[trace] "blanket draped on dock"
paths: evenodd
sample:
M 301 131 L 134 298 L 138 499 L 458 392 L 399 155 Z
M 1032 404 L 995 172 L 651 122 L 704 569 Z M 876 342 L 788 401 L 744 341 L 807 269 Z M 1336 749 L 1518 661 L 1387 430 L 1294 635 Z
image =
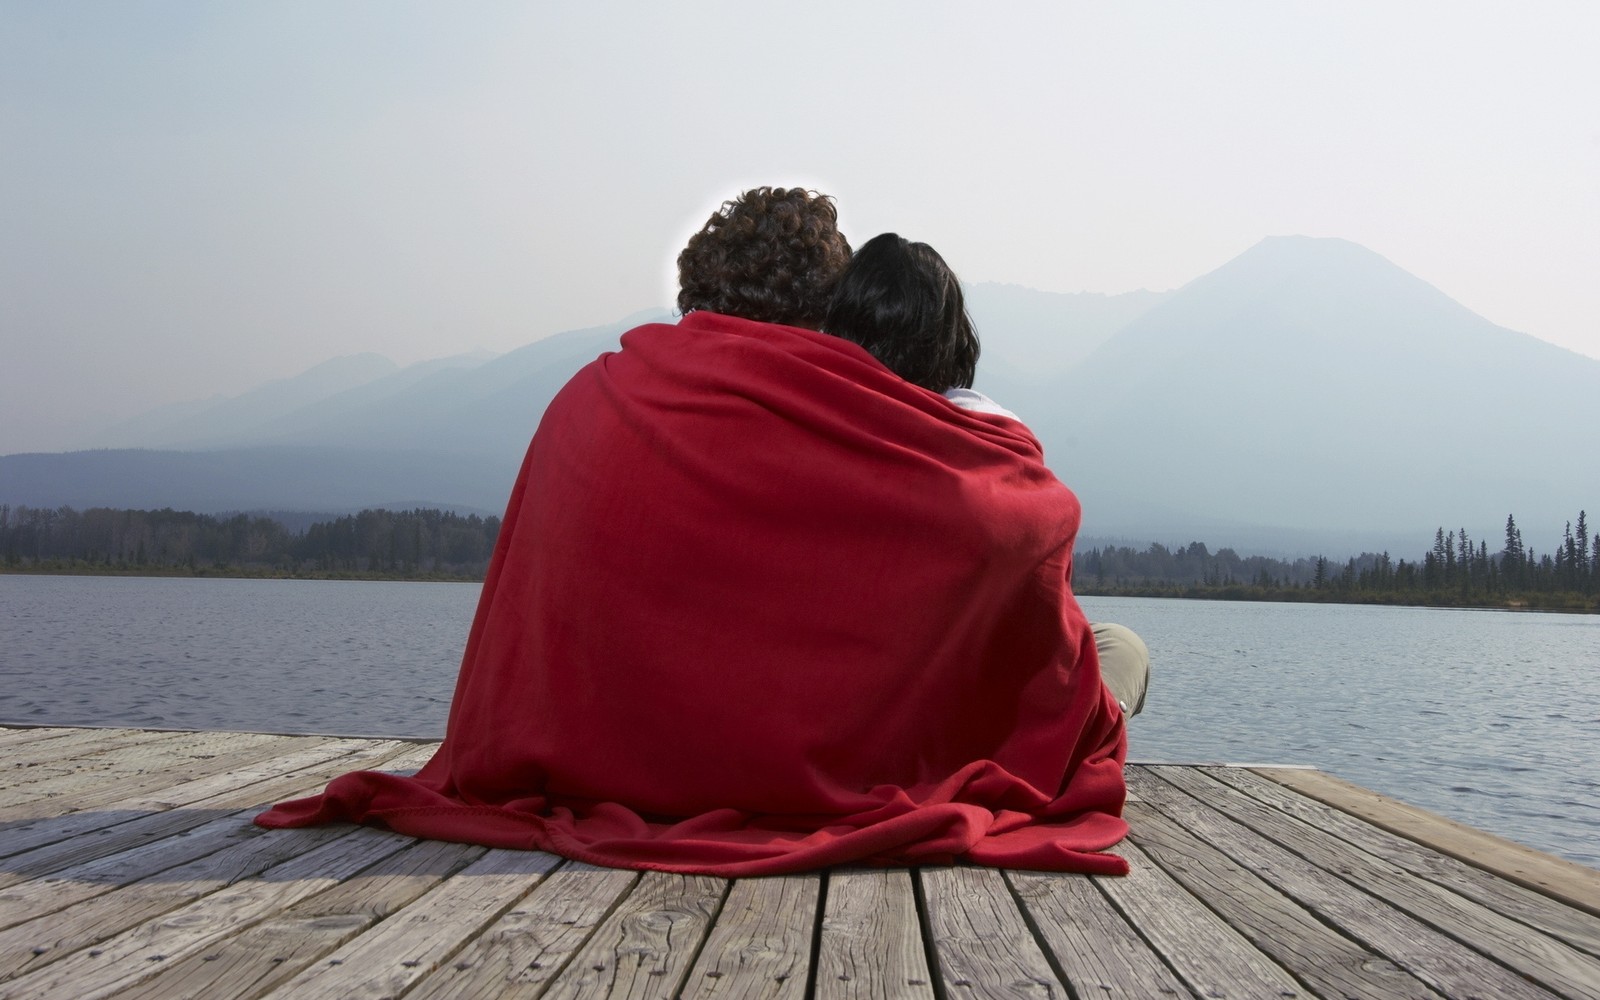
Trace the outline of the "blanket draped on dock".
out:
M 547 408 L 516 482 L 471 629 L 442 747 L 414 778 L 363 771 L 336 778 L 321 795 L 280 804 L 256 819 L 268 828 L 371 821 L 420 837 L 553 852 L 602 865 L 743 877 L 854 863 L 901 865 L 963 861 L 1006 867 L 1122 874 L 1127 863 L 1103 851 L 1124 837 L 1123 719 L 1101 683 L 1091 630 L 1067 583 L 1079 502 L 1044 466 L 1037 440 L 1016 420 L 965 411 L 896 377 L 854 344 L 810 331 L 695 312 L 676 324 L 643 325 L 574 377 Z

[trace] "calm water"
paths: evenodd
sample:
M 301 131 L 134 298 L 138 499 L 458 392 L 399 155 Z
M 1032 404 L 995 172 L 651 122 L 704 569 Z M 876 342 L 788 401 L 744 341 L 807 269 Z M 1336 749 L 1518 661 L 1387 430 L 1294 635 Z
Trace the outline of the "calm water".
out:
M 1415 609 L 1085 598 L 1091 618 L 1125 623 L 1147 639 L 1155 660 L 1149 701 L 1130 731 L 1134 760 L 1307 764 L 1513 839 L 1600 867 L 1600 617 Z M 0 721 L 440 737 L 478 591 L 475 584 L 0 576 Z

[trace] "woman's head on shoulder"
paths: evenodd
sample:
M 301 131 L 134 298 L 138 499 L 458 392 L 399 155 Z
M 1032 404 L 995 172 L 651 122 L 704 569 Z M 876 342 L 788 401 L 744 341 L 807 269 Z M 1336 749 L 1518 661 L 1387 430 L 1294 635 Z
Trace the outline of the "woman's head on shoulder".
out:
M 832 198 L 817 192 L 796 188 L 759 187 L 723 204 L 690 240 L 677 259 L 680 289 L 677 304 L 681 313 L 705 310 L 752 320 L 815 328 L 820 327 L 836 280 L 850 261 L 851 248 L 837 226 L 837 211 Z
M 961 284 L 940 255 L 927 244 L 911 242 L 894 233 L 883 233 L 860 247 L 836 285 L 822 329 L 858 344 L 905 380 L 936 392 L 972 386 L 980 350 L 979 340 L 965 308 Z

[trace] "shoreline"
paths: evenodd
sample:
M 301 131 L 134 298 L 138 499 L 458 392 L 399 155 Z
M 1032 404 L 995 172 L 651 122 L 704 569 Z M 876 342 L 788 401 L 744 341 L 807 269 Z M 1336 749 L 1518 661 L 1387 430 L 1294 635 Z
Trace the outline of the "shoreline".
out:
M 1412 596 L 1404 593 L 1342 594 L 1305 588 L 1269 588 L 1236 584 L 1213 587 L 1156 583 L 1142 586 L 1074 585 L 1073 592 L 1076 597 L 1129 597 L 1185 600 L 1376 606 L 1547 613 L 1600 614 L 1600 595 L 1523 593 L 1488 599 L 1480 596 L 1453 600 L 1434 594 Z M 352 570 L 305 571 L 258 567 L 159 567 L 88 563 L 66 564 L 55 561 L 43 566 L 0 565 L 0 576 L 71 576 L 288 580 L 367 582 L 482 583 L 483 575 L 439 572 Z
M 44 576 L 173 578 L 248 579 L 388 582 L 463 583 L 482 584 L 483 574 L 428 573 L 361 570 L 306 571 L 269 568 L 233 567 L 123 567 L 92 564 L 25 567 L 0 565 L 0 576 Z
M 1122 597 L 1263 603 L 1324 604 L 1351 606 L 1375 606 L 1546 613 L 1600 614 L 1600 596 L 1567 593 L 1506 595 L 1500 598 L 1441 599 L 1438 594 L 1413 596 L 1395 592 L 1368 594 L 1334 594 L 1308 589 L 1289 589 L 1231 586 L 1204 588 L 1157 584 L 1143 587 L 1073 586 L 1075 597 Z

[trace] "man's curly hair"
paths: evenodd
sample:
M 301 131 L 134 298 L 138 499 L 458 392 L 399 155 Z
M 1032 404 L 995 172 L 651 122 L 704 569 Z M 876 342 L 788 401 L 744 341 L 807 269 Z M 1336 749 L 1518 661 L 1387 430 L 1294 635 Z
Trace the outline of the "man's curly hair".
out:
M 738 199 L 726 202 L 689 241 L 677 260 L 680 286 L 677 306 L 682 313 L 706 310 L 752 320 L 818 328 L 826 312 L 834 284 L 850 261 L 851 247 L 837 228 L 837 212 L 831 197 L 803 189 L 760 187 L 743 193 Z

